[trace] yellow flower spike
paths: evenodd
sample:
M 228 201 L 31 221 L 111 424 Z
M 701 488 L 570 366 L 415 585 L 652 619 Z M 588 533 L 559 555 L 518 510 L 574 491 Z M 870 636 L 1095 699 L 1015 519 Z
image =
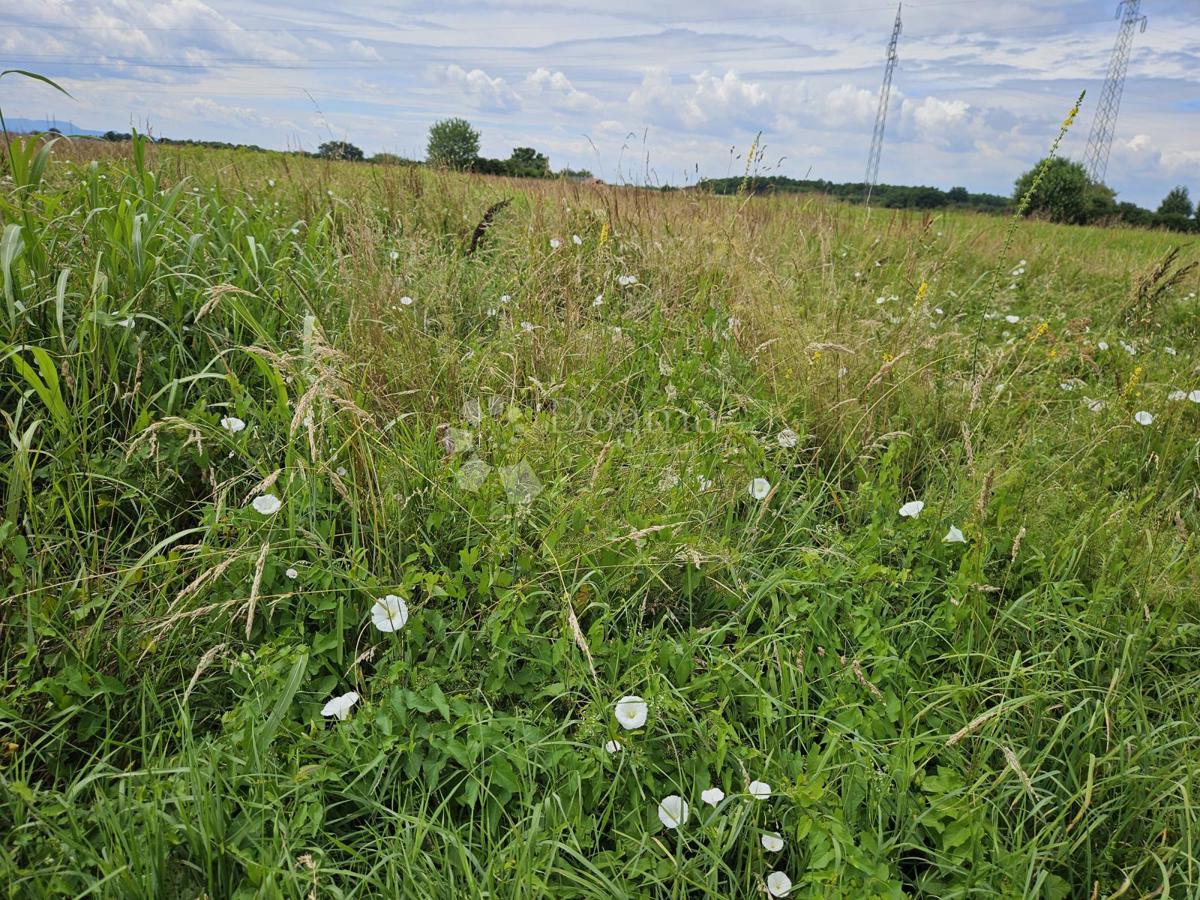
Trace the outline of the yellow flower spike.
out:
M 599 239 L 599 243 L 602 247 L 607 242 L 609 235 L 609 226 L 607 222 L 603 222 Z

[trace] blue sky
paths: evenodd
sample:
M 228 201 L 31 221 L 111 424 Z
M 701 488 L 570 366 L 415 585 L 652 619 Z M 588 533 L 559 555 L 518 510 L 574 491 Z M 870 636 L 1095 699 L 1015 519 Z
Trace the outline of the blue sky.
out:
M 427 126 L 439 118 L 461 114 L 482 130 L 484 155 L 506 156 L 515 145 L 533 145 L 549 154 L 554 166 L 588 167 L 603 179 L 683 184 L 702 177 L 742 173 L 741 155 L 762 130 L 766 168 L 797 177 L 862 180 L 894 5 L 882 0 L 761 0 L 754 5 L 708 0 L 607 0 L 603 4 L 528 0 L 445 0 L 436 4 L 238 0 L 4 0 L 6 27 L 0 37 L 0 64 L 43 72 L 65 84 L 75 101 L 13 78 L 0 82 L 0 105 L 9 116 L 66 118 L 86 128 L 125 130 L 132 124 L 172 137 L 213 138 L 310 149 L 332 136 L 367 149 L 422 157 Z M 1014 178 L 1039 158 L 1080 89 L 1090 94 L 1064 152 L 1081 158 L 1117 29 L 1113 0 L 915 0 L 907 5 L 880 180 L 1008 193 Z M 1143 0 L 1150 26 L 1136 37 L 1107 179 L 1122 198 L 1153 206 L 1177 182 L 1200 194 L 1200 0 Z

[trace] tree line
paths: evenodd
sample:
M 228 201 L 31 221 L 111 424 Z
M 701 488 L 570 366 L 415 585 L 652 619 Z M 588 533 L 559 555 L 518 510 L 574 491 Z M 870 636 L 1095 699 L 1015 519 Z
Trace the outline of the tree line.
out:
M 965 187 L 955 187 L 945 191 L 935 187 L 877 184 L 871 189 L 870 198 L 873 205 L 889 208 L 937 209 L 950 207 L 991 212 L 1005 210 L 1009 204 L 1009 198 L 1001 195 L 969 192 Z M 699 189 L 722 195 L 743 193 L 762 194 L 787 193 L 818 193 L 854 203 L 866 202 L 868 186 L 864 183 L 839 183 L 818 179 L 795 179 L 784 176 L 702 179 L 698 184 Z

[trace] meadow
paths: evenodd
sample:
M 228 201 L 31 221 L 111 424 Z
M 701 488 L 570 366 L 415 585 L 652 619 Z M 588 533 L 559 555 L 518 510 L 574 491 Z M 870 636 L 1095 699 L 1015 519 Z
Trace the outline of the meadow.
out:
M 29 138 L 13 143 L 0 186 L 0 503 L 0 892 L 9 897 L 471 897 L 1116 898 L 1197 896 L 1200 882 L 1199 318 L 1198 239 L 1142 230 L 1074 228 L 971 214 L 865 210 L 815 196 L 766 198 L 520 181 L 257 153 Z

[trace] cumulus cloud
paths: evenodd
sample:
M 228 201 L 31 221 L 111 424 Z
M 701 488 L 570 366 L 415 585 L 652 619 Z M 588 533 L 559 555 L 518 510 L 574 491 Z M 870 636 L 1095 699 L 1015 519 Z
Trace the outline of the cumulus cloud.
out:
M 552 72 L 544 67 L 540 67 L 527 76 L 524 82 L 527 94 L 539 95 L 547 99 L 553 107 L 565 110 L 583 112 L 596 110 L 601 106 L 601 102 L 597 97 L 576 88 L 562 71 Z
M 347 49 L 350 56 L 357 59 L 368 60 L 380 60 L 381 56 L 375 48 L 355 39 L 350 42 Z
M 492 77 L 482 70 L 477 68 L 469 71 L 456 64 L 451 64 L 435 70 L 435 78 L 442 83 L 453 87 L 475 108 L 484 111 L 505 111 L 519 109 L 522 105 L 522 97 L 510 87 L 502 77 Z
M 729 128 L 760 129 L 770 125 L 774 117 L 775 104 L 769 91 L 758 83 L 744 80 L 734 71 L 730 70 L 718 77 L 706 71 L 691 77 L 690 83 L 676 84 L 664 68 L 654 68 L 646 71 L 640 84 L 630 93 L 627 102 L 632 111 L 655 123 L 691 130 L 722 131 Z

